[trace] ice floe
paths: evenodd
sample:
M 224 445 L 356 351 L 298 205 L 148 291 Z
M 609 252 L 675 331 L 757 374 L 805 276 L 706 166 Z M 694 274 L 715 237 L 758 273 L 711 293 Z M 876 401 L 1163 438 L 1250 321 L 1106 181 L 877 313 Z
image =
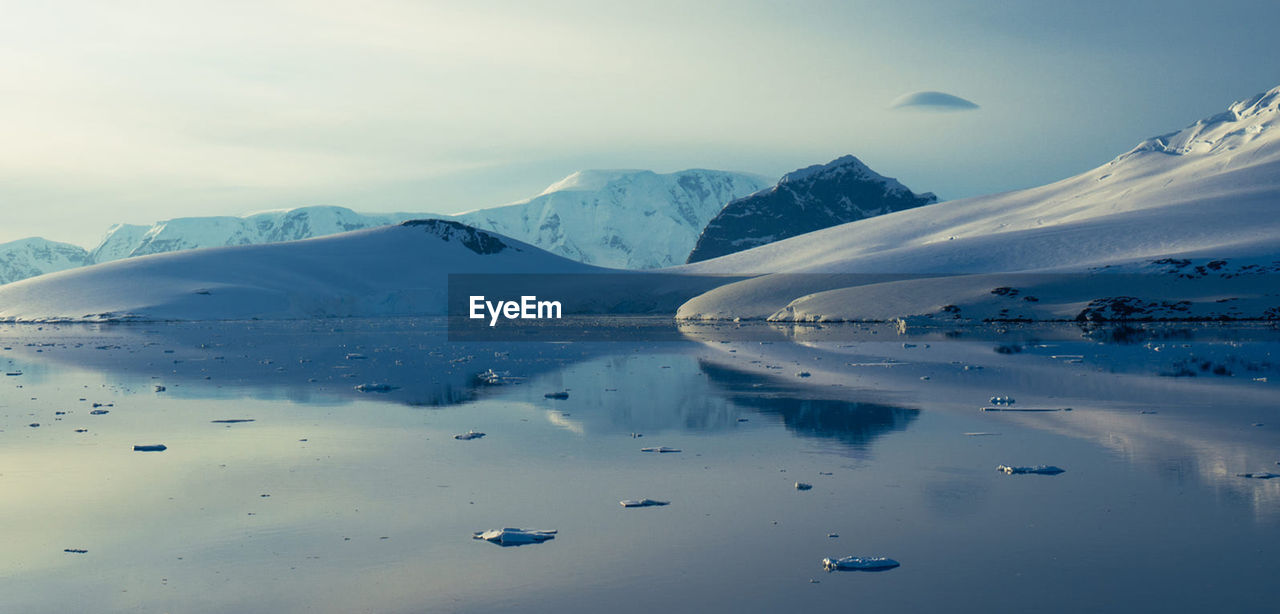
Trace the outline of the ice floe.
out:
M 361 392 L 368 392 L 385 393 L 399 388 L 400 387 L 387 384 L 377 383 L 367 383 L 363 384 L 355 385 L 354 389 Z
M 996 470 L 1010 475 L 1021 474 L 1057 475 L 1065 472 L 1065 470 L 1055 466 L 1049 465 L 1041 465 L 1032 467 L 999 465 Z
M 620 505 L 627 508 L 640 507 L 644 507 L 665 506 L 669 504 L 669 501 L 662 501 L 645 498 L 635 500 L 624 500 L 620 501 Z
M 825 558 L 822 562 L 824 568 L 828 571 L 882 571 L 899 567 L 900 563 L 890 558 L 884 557 L 863 557 L 849 556 L 841 558 Z
M 1267 479 L 1280 478 L 1280 474 L 1278 474 L 1267 472 L 1252 472 L 1248 473 L 1241 473 L 1236 476 L 1240 477 L 1256 479 Z
M 529 544 L 540 543 L 554 538 L 557 532 L 556 530 L 545 530 L 510 528 L 503 528 L 475 532 L 472 539 L 485 540 L 503 546 L 517 546 Z

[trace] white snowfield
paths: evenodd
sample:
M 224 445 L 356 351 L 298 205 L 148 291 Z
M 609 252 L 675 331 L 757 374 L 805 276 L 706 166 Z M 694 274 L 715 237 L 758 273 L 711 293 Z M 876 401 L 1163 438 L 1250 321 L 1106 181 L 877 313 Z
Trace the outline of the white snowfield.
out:
M 0 287 L 0 321 L 52 321 L 294 319 L 314 317 L 445 314 L 448 273 L 583 273 L 599 269 L 561 258 L 523 243 L 448 221 L 428 220 L 299 241 L 185 251 L 126 259 L 27 279 Z
M 556 183 L 536 197 L 509 205 L 457 214 L 448 218 L 524 241 L 561 256 L 586 263 L 623 269 L 651 269 L 683 264 L 707 224 L 728 202 L 772 186 L 771 181 L 757 175 L 711 170 L 693 169 L 663 175 L 645 170 L 594 170 L 577 172 Z
M 1101 314 L 1116 310 L 1154 317 L 1280 317 L 1280 116 L 1280 87 L 1177 132 L 1151 139 L 1097 169 L 1043 187 L 930 205 L 846 224 L 682 268 L 690 272 L 765 275 L 712 290 L 682 305 L 678 317 L 686 319 L 770 319 L 780 321 L 884 320 L 916 315 L 972 319 L 1074 319 L 1089 309 Z M 826 277 L 808 274 L 870 274 L 882 277 Z M 1016 289 L 1015 300 L 992 290 Z M 1121 283 L 1112 273 L 1129 273 Z M 1111 299 L 1135 299 L 1116 306 Z

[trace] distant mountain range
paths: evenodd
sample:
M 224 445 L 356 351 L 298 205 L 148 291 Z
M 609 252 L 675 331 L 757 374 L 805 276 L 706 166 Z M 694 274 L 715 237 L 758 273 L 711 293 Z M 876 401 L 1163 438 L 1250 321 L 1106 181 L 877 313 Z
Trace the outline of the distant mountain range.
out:
M 938 200 L 933 193 L 916 194 L 894 179 L 877 174 L 851 154 L 822 165 L 815 165 L 786 174 L 774 187 L 730 202 L 711 220 L 702 232 L 687 260 L 691 263 L 710 259 L 833 226 L 934 203 Z
M 766 187 L 768 180 L 752 174 L 705 170 L 689 170 L 666 174 L 640 170 L 589 170 L 572 174 L 531 199 L 504 206 L 454 215 L 410 213 L 362 214 L 343 207 L 317 206 L 264 212 L 241 217 L 226 216 L 177 218 L 148 225 L 117 224 L 111 227 L 99 245 L 91 250 L 34 237 L 0 245 L 0 284 L 67 269 L 132 257 L 201 248 L 259 244 L 303 239 L 395 224 L 411 219 L 451 219 L 508 236 L 580 262 L 616 268 L 643 269 L 664 267 L 683 263 L 706 223 L 728 202 Z
M 33 237 L 0 244 L 0 285 L 44 274 L 93 264 L 87 250 L 75 245 L 51 241 L 37 237 Z

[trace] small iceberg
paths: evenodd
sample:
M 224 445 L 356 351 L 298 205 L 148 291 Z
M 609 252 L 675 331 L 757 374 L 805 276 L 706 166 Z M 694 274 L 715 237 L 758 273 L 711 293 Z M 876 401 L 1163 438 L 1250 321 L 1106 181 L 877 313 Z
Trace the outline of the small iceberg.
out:
M 1031 467 L 1009 466 L 999 465 L 996 470 L 1010 475 L 1019 474 L 1057 475 L 1065 472 L 1065 470 L 1055 466 L 1047 465 L 1042 465 Z
M 354 389 L 361 392 L 387 393 L 400 387 L 387 384 L 375 383 L 367 383 L 365 384 L 360 384 L 355 386 Z
M 163 444 L 158 444 L 154 445 L 133 445 L 133 451 L 144 452 L 161 452 L 166 450 L 167 446 Z
M 557 532 L 556 530 L 544 530 L 509 528 L 501 528 L 475 532 L 472 539 L 485 540 L 503 546 L 517 546 L 544 542 L 554 538 Z
M 683 450 L 662 446 L 660 447 L 646 447 L 641 449 L 642 452 L 661 453 L 678 453 Z
M 827 558 L 822 560 L 823 567 L 828 571 L 883 571 L 899 567 L 900 563 L 895 560 L 885 557 L 861 557 L 849 556 L 837 559 Z
M 472 430 L 466 433 L 453 435 L 454 439 L 466 441 L 481 438 L 487 434 Z
M 650 507 L 661 506 L 665 506 L 669 504 L 669 501 L 661 501 L 645 498 L 637 500 L 624 500 L 620 501 L 621 506 L 625 508 Z

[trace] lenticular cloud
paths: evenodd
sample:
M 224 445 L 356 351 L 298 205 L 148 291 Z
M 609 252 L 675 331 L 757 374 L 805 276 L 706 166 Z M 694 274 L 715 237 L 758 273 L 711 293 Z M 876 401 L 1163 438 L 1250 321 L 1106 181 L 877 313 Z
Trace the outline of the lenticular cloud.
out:
M 922 91 L 902 95 L 894 100 L 889 107 L 896 109 L 916 109 L 923 110 L 946 111 L 971 110 L 981 108 L 976 103 L 960 97 L 942 92 L 934 91 Z

